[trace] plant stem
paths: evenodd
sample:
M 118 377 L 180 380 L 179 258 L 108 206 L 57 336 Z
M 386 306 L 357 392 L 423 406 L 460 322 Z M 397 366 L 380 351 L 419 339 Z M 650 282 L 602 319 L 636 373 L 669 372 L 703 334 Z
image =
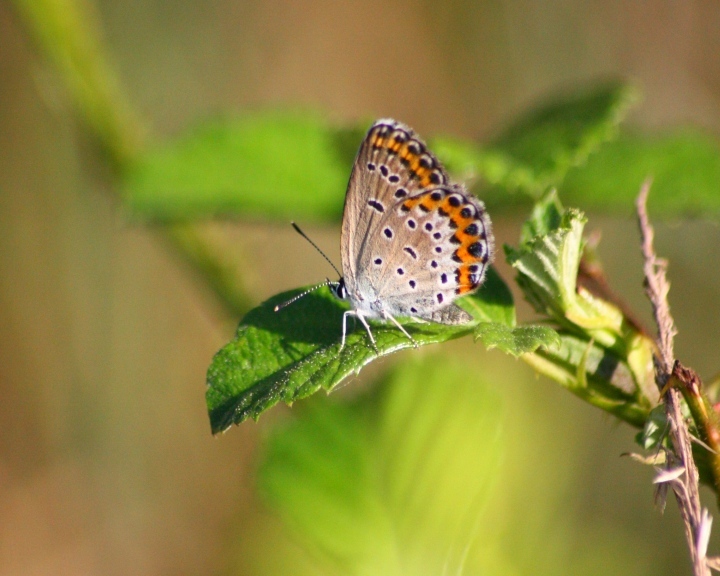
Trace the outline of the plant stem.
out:
M 82 0 L 14 0 L 16 10 L 39 48 L 55 67 L 77 108 L 114 168 L 121 169 L 130 161 L 141 148 L 147 131 L 145 125 L 133 111 L 122 90 L 121 85 L 106 58 L 95 7 L 91 2 Z
M 99 21 L 94 4 L 89 0 L 13 0 L 17 12 L 36 44 L 57 70 L 74 104 L 90 132 L 96 139 L 118 179 L 143 150 L 150 131 L 148 126 L 132 108 L 105 53 Z M 179 254 L 205 277 L 219 299 L 232 315 L 243 314 L 249 307 L 250 300 L 237 273 L 231 273 L 237 266 L 226 259 L 206 241 L 198 227 L 192 224 L 169 225 L 165 230 L 165 234 Z
M 699 495 L 699 474 L 692 454 L 691 438 L 680 407 L 680 396 L 676 388 L 667 384 L 672 376 L 675 363 L 673 348 L 673 339 L 676 331 L 667 298 L 669 287 L 665 273 L 666 263 L 656 257 L 653 245 L 654 231 L 649 222 L 646 205 L 651 182 L 647 181 L 643 185 L 637 201 L 637 209 L 642 241 L 646 293 L 651 303 L 658 330 L 657 346 L 658 352 L 654 359 L 656 371 L 656 383 L 663 394 L 673 450 L 668 450 L 667 467 L 674 470 L 683 469 L 683 474 L 667 481 L 673 489 L 684 522 L 687 542 L 690 552 L 695 576 L 710 576 L 710 569 L 707 564 L 706 549 L 711 522 L 707 510 L 702 508 Z

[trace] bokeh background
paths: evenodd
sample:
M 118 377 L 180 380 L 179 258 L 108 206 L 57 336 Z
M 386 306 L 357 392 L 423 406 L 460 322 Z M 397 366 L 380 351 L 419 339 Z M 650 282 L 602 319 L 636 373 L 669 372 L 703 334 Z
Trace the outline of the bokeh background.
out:
M 103 162 L 55 72 L 35 46 L 12 2 L 0 0 L 0 574 L 226 574 L 321 573 L 313 558 L 256 493 L 256 475 L 265 436 L 296 411 L 278 407 L 261 419 L 212 438 L 205 408 L 205 372 L 213 354 L 230 338 L 239 318 L 229 317 L 198 274 L 189 268 L 155 227 L 128 220 Z M 93 4 L 109 53 L 130 103 L 160 139 L 219 112 L 256 110 L 274 106 L 310 108 L 342 122 L 391 116 L 410 124 L 422 135 L 445 133 L 484 141 L 533 103 L 551 93 L 610 78 L 633 79 L 646 95 L 629 122 L 646 130 L 691 125 L 720 134 L 720 4 L 712 0 L 682 2 L 382 1 L 347 2 L 99 0 Z M 619 455 L 634 449 L 633 430 L 586 405 L 516 361 L 464 341 L 445 345 L 443 353 L 486 382 L 503 406 L 503 454 L 498 485 L 485 517 L 497 530 L 506 573 L 675 574 L 690 572 L 682 530 L 673 501 L 663 517 L 653 505 L 651 471 Z M 714 222 L 677 220 L 658 223 L 657 251 L 670 260 L 671 300 L 679 331 L 677 356 L 708 378 L 718 369 L 720 275 L 716 266 L 720 232 Z M 225 222 L 208 228 L 237 258 L 253 304 L 278 292 L 324 279 L 328 266 L 286 226 L 256 221 Z M 624 215 L 590 214 L 589 229 L 602 231 L 600 253 L 613 286 L 645 321 L 651 318 L 642 293 L 639 248 L 631 204 Z M 498 244 L 516 242 L 525 213 L 494 214 Z M 307 229 L 334 261 L 339 261 L 339 226 Z M 376 372 L 368 369 L 333 396 L 350 396 L 373 380 Z M 705 501 L 716 514 L 711 493 L 704 492 Z

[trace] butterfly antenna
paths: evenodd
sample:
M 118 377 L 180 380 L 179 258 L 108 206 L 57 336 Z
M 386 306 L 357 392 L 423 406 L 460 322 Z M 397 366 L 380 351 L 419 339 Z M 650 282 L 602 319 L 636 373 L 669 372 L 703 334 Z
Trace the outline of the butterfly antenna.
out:
M 291 222 L 293 228 L 319 252 L 331 266 L 335 271 L 339 277 L 343 277 L 341 273 L 338 269 L 323 251 L 303 232 L 295 222 Z M 327 285 L 327 283 L 319 286 L 318 287 L 322 286 Z
M 291 304 L 310 293 L 322 287 L 330 285 L 337 284 L 337 282 L 334 282 L 328 279 L 324 282 L 308 289 L 288 300 L 274 307 L 274 311 L 276 312 L 285 307 Z

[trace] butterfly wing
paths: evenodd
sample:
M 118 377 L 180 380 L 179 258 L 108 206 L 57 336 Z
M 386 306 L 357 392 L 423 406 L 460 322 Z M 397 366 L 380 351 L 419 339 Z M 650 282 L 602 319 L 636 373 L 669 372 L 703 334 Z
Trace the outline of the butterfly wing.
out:
M 383 314 L 411 316 L 447 324 L 464 323 L 470 316 L 452 303 L 458 296 L 470 293 L 480 285 L 486 267 L 493 256 L 493 242 L 490 222 L 482 204 L 458 185 L 450 185 L 448 176 L 439 162 L 428 150 L 425 144 L 406 126 L 391 120 L 379 120 L 370 129 L 358 152 L 348 185 L 343 220 L 341 248 L 343 273 L 352 306 L 367 316 L 379 316 Z
M 455 299 L 473 292 L 481 285 L 487 266 L 491 263 L 494 252 L 494 242 L 491 223 L 483 204 L 458 185 L 435 187 L 398 203 L 393 209 L 393 216 L 386 219 L 386 225 L 398 230 L 388 261 L 381 277 L 377 280 L 385 309 L 391 315 L 406 315 L 445 324 L 462 324 L 472 319 L 466 312 L 452 304 Z M 369 267 L 373 265 L 372 258 L 362 258 Z
M 415 195 L 432 186 L 448 184 L 449 178 L 435 157 L 428 151 L 426 146 L 409 127 L 390 119 L 383 119 L 375 122 L 368 132 L 357 154 L 350 178 L 345 200 L 341 240 L 341 256 L 344 279 L 351 299 L 356 306 L 362 306 L 364 292 L 374 280 L 359 268 L 362 255 L 367 255 L 368 246 L 387 236 L 377 236 L 382 233 L 381 224 L 391 207 L 401 200 Z

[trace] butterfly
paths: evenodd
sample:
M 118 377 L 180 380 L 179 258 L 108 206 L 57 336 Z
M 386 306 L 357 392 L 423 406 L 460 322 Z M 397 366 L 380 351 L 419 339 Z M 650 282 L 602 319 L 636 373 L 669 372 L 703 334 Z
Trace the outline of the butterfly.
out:
M 491 222 L 483 203 L 474 197 L 460 184 L 451 182 L 444 168 L 423 142 L 408 126 L 391 119 L 381 119 L 372 124 L 359 149 L 351 173 L 345 199 L 341 238 L 342 275 L 338 282 L 326 282 L 335 296 L 350 303 L 350 309 L 343 314 L 341 350 L 345 345 L 348 317 L 354 316 L 364 325 L 373 348 L 378 349 L 367 319 L 378 319 L 392 322 L 417 348 L 417 343 L 397 319 L 403 317 L 449 325 L 465 324 L 473 320 L 470 315 L 454 303 L 457 298 L 473 293 L 482 284 L 486 270 L 494 255 L 494 241 Z M 304 293 L 276 308 L 276 310 L 301 297 Z

